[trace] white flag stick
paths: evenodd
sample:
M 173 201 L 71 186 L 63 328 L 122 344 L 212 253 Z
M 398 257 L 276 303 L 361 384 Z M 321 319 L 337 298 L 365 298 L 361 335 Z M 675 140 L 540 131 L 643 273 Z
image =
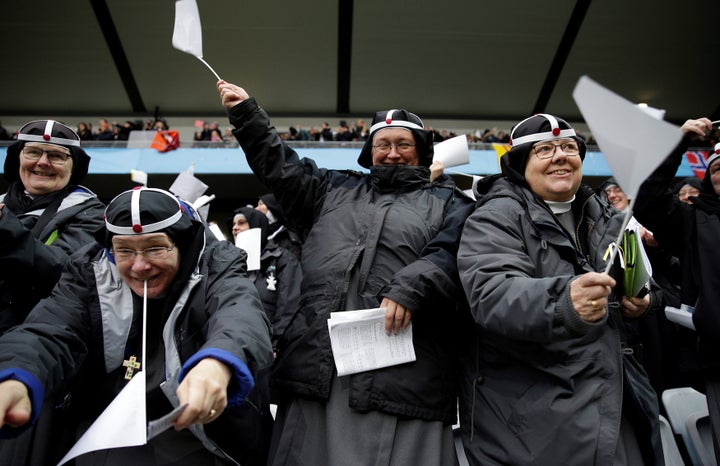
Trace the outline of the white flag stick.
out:
M 212 73 L 216 76 L 217 80 L 221 80 L 220 76 L 219 76 L 215 71 L 202 57 L 198 56 L 197 58 L 209 68 Z
M 147 312 L 147 280 L 144 281 L 143 303 L 142 334 L 142 354 L 141 367 L 143 372 L 146 372 L 146 346 L 147 336 L 146 332 Z

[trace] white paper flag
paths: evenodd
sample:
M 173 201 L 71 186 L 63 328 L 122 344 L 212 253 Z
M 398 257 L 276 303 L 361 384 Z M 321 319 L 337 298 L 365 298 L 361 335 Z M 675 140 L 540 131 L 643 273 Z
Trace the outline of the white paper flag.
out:
M 260 260 L 261 254 L 261 228 L 252 228 L 241 232 L 237 236 L 235 242 L 236 246 L 246 251 L 247 255 L 247 271 L 259 270 L 261 262 Z
M 446 140 L 439 143 L 434 146 L 434 153 L 433 160 L 443 163 L 445 168 L 450 167 L 467 164 L 469 163 L 469 152 L 467 138 L 465 135 L 460 135 Z
M 175 0 L 175 19 L 172 43 L 173 47 L 181 51 L 191 54 L 195 56 L 212 71 L 218 80 L 222 80 L 215 71 L 203 58 L 202 33 L 199 11 L 195 0 Z
M 614 176 L 628 198 L 634 199 L 643 181 L 651 174 L 679 143 L 682 137 L 682 132 L 679 127 L 658 119 L 634 104 L 603 87 L 584 75 L 578 82 L 573 93 L 573 97 L 598 144 Z
M 148 175 L 146 172 L 138 170 L 132 169 L 131 170 L 131 180 L 134 182 L 139 183 L 145 186 L 147 186 L 148 179 Z
M 175 3 L 175 10 L 176 14 L 172 42 L 173 47 L 179 50 L 199 57 L 203 57 L 202 40 L 202 32 L 198 7 L 195 0 L 177 0 Z
M 145 370 L 135 374 L 127 384 L 98 418 L 58 464 L 58 466 L 82 454 L 94 451 L 108 449 L 143 445 L 147 443 L 146 400 L 146 387 Z

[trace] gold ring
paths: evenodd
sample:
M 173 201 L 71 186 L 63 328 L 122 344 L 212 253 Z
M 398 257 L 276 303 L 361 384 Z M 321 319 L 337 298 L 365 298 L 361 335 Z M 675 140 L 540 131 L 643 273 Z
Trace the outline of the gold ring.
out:
M 213 417 L 218 412 L 214 409 L 211 409 L 209 413 L 209 416 L 207 417 Z
M 595 311 L 598 311 L 600 308 L 597 301 L 596 300 L 592 300 L 591 303 L 592 306 Z

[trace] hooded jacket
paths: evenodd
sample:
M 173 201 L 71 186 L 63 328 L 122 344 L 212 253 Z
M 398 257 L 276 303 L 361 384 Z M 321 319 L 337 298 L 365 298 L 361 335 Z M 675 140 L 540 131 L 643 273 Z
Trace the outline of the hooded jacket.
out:
M 184 376 L 202 357 L 212 357 L 228 364 L 233 375 L 228 391 L 228 407 L 216 421 L 206 425 L 193 425 L 190 430 L 208 450 L 228 462 L 264 465 L 268 431 L 261 428 L 262 406 L 257 403 L 243 402 L 253 382 L 251 376 L 270 364 L 272 359 L 268 325 L 252 283 L 245 276 L 244 253 L 226 242 L 214 241 L 203 248 L 204 241 L 195 241 L 194 251 L 186 251 L 187 260 L 183 260 L 178 277 L 168 290 L 172 300 L 162 307 L 163 313 L 159 322 L 163 337 L 159 342 L 154 334 L 148 336 L 148 346 L 161 344 L 161 350 L 148 352 L 148 361 L 155 354 L 165 354 L 159 364 L 164 370 L 165 384 L 160 386 L 164 395 L 148 403 L 148 410 L 156 409 L 160 399 L 170 408 L 179 406 L 175 391 Z M 86 426 L 95 419 L 125 385 L 123 361 L 130 352 L 137 351 L 137 336 L 142 328 L 136 298 L 122 279 L 107 250 L 95 242 L 82 250 L 74 257 L 52 294 L 35 308 L 25 323 L 8 332 L 0 342 L 0 381 L 12 378 L 23 381 L 29 388 L 35 421 L 45 394 L 54 395 L 70 390 L 79 402 L 75 408 L 80 426 Z M 152 364 L 148 362 L 148 396 L 156 392 L 155 384 L 151 383 Z M 0 434 L 10 434 L 15 430 L 5 425 Z
M 468 455 L 474 464 L 609 465 L 613 463 L 621 422 L 621 413 L 632 419 L 646 464 L 662 464 L 657 401 L 644 373 L 624 345 L 624 327 L 616 289 L 609 299 L 608 312 L 601 320 L 592 323 L 582 320 L 574 309 L 569 295 L 570 283 L 581 273 L 605 270 L 603 256 L 609 244 L 616 239 L 622 225 L 622 216 L 597 199 L 589 187 L 581 186 L 571 207 L 577 224 L 574 241 L 541 199 L 536 198 L 529 189 L 498 175 L 480 180 L 476 188 L 478 208 L 466 222 L 458 254 L 459 271 L 474 321 L 465 356 L 460 411 L 461 431 Z
M 429 168 L 420 166 L 374 166 L 368 174 L 351 171 L 335 171 L 318 168 L 312 160 L 299 158 L 297 153 L 283 143 L 269 123 L 267 115 L 251 97 L 229 110 L 230 122 L 237 128 L 234 133 L 245 153 L 251 167 L 262 183 L 272 189 L 294 229 L 306 233 L 302 253 L 303 284 L 300 306 L 280 341 L 277 365 L 271 384 L 293 396 L 326 400 L 336 373 L 328 333 L 327 321 L 331 312 L 378 307 L 383 297 L 387 297 L 412 310 L 413 341 L 417 358 L 416 362 L 350 375 L 349 407 L 361 411 L 375 410 L 390 414 L 453 423 L 456 418 L 457 354 L 455 343 L 458 303 L 464 302 L 457 275 L 455 255 L 463 222 L 472 208 L 472 201 L 451 184 L 429 183 Z
M 39 209 L 16 215 L 5 205 L 0 216 L 0 310 L 0 334 L 22 322 L 37 302 L 50 294 L 71 254 L 85 245 L 94 241 L 93 233 L 103 225 L 104 204 L 98 200 L 97 196 L 85 187 L 77 186 L 65 196 L 57 209 L 40 231 L 32 231 L 45 209 Z M 4 201 L 6 194 L 0 196 L 0 202 Z

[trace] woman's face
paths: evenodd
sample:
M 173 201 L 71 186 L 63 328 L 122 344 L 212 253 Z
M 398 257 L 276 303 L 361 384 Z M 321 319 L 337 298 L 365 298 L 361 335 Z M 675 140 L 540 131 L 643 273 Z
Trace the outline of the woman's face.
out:
M 700 195 L 700 189 L 690 185 L 684 185 L 678 192 L 678 197 L 680 201 L 689 204 L 693 204 L 689 197 L 696 197 Z
M 570 200 L 578 190 L 582 177 L 582 161 L 579 154 L 569 156 L 561 149 L 560 144 L 572 141 L 567 139 L 556 139 L 537 143 L 531 149 L 525 169 L 524 176 L 531 190 L 544 200 L 560 202 Z M 536 147 L 548 143 L 556 145 L 553 156 L 542 159 L 537 156 Z
M 162 296 L 167 290 L 177 275 L 180 264 L 180 255 L 178 249 L 166 233 L 153 233 L 144 235 L 117 235 L 112 238 L 112 244 L 117 266 L 121 277 L 138 296 L 143 296 L 146 281 L 148 298 L 156 298 Z M 158 248 L 163 249 L 158 257 L 151 258 L 146 252 L 152 248 Z M 122 250 L 131 251 L 130 257 L 122 258 L 120 254 Z
M 233 217 L 233 221 L 232 230 L 233 240 L 236 240 L 238 234 L 243 231 L 249 230 L 250 228 L 249 224 L 246 218 L 243 214 L 237 214 Z
M 20 160 L 19 177 L 25 188 L 31 195 L 42 196 L 62 189 L 68 185 L 73 170 L 73 160 L 70 156 L 70 150 L 65 147 L 51 144 L 27 142 L 19 154 Z

